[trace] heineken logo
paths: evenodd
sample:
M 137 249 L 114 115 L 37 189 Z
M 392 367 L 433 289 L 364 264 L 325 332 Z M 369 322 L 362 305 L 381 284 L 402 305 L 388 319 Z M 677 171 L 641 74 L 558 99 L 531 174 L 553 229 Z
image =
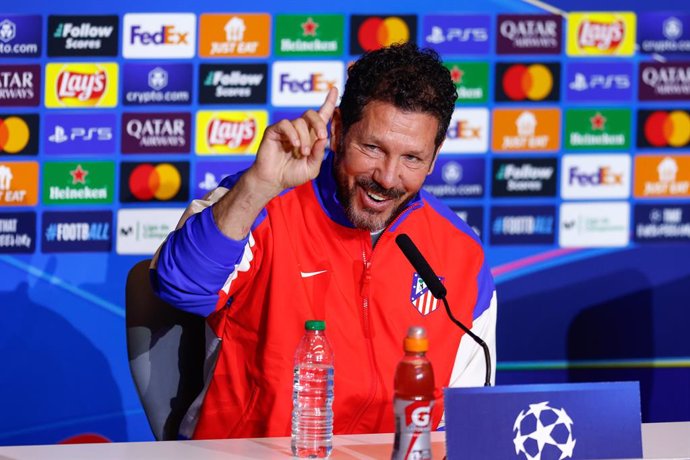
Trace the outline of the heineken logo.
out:
M 343 15 L 276 15 L 276 29 L 274 47 L 277 55 L 285 56 L 289 55 L 310 56 L 318 55 L 323 56 L 337 56 L 342 55 L 344 23 Z
M 112 203 L 114 187 L 114 164 L 110 162 L 49 162 L 44 165 L 43 203 L 48 204 L 79 204 Z
M 488 91 L 488 76 L 489 74 L 488 63 L 476 62 L 467 62 L 451 61 L 444 63 L 450 73 L 451 78 L 456 87 L 458 100 L 464 102 L 486 102 Z
M 626 149 L 630 146 L 631 112 L 627 109 L 573 109 L 566 112 L 566 148 L 572 150 L 589 150 L 593 149 L 604 150 L 613 150 Z

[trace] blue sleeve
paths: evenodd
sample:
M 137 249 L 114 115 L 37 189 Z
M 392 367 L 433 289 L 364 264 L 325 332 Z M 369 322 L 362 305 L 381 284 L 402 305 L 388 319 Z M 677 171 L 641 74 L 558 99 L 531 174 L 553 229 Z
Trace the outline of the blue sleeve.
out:
M 152 276 L 154 290 L 161 299 L 180 309 L 204 316 L 208 316 L 215 310 L 218 299 L 218 293 L 241 259 L 248 241 L 248 236 L 241 240 L 234 240 L 224 236 L 215 223 L 210 205 L 202 211 L 189 217 L 182 227 L 172 232 L 161 247 L 158 257 L 157 268 Z

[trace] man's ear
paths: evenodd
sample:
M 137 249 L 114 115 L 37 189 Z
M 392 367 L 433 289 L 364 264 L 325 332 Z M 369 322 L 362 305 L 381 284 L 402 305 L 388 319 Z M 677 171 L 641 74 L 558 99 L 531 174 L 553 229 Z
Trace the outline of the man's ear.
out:
M 439 154 L 444 142 L 445 142 L 445 138 L 436 150 L 434 154 L 434 157 L 428 171 L 427 175 L 430 175 L 433 171 Z
M 337 147 L 341 141 L 342 131 L 342 123 L 340 110 L 337 106 L 334 110 L 332 118 L 330 124 L 330 148 L 333 152 L 337 152 Z

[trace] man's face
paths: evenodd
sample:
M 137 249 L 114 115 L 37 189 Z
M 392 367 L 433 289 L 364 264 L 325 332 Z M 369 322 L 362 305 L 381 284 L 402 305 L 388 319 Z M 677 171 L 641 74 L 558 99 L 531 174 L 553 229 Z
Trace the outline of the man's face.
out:
M 417 112 L 405 112 L 386 102 L 374 101 L 365 105 L 361 120 L 350 127 L 347 134 L 343 139 L 339 113 L 336 113 L 332 125 L 332 148 L 335 152 L 335 172 L 338 197 L 345 209 L 348 217 L 356 227 L 370 231 L 379 231 L 391 222 L 420 189 L 427 175 L 431 173 L 437 152 L 434 145 L 438 122 L 431 114 Z

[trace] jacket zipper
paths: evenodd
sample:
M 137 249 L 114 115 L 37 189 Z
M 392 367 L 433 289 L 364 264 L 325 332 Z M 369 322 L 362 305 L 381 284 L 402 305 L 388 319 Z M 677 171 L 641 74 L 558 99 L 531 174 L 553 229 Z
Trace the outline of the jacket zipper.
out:
M 369 408 L 374 401 L 378 390 L 378 382 L 380 378 L 378 366 L 376 364 L 374 356 L 374 349 L 372 341 L 369 305 L 371 274 L 371 259 L 373 256 L 373 246 L 371 256 L 367 258 L 367 250 L 371 240 L 363 241 L 362 248 L 362 260 L 364 267 L 362 278 L 360 282 L 360 294 L 362 298 L 362 317 L 364 333 L 367 346 L 367 354 L 372 377 L 369 387 L 369 394 L 366 400 L 353 418 L 346 432 L 350 434 L 357 425 L 364 414 Z M 414 204 L 406 209 L 392 222 L 386 227 L 379 238 L 379 242 L 385 237 L 390 227 L 396 223 L 401 217 L 404 214 L 410 210 L 416 209 L 420 205 Z M 368 233 L 365 238 L 372 238 Z
M 367 243 L 364 241 L 362 249 L 362 260 L 364 268 L 360 284 L 360 295 L 362 299 L 361 309 L 363 329 L 366 342 L 369 365 L 372 376 L 369 387 L 368 396 L 353 418 L 346 432 L 351 433 L 374 400 L 377 392 L 378 386 L 377 366 L 375 364 L 372 340 L 369 307 L 370 284 L 371 278 L 371 263 L 367 255 Z

